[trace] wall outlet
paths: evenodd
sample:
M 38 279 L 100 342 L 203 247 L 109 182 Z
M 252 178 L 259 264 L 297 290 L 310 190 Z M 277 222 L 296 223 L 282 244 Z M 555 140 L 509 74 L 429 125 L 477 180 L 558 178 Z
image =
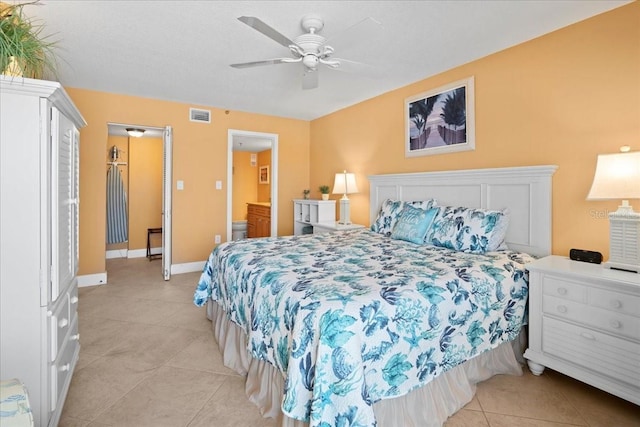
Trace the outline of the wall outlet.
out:
M 214 243 L 218 244 L 221 243 L 221 236 L 216 234 L 214 238 Z
M 215 183 L 215 187 L 217 190 L 221 190 L 222 188 L 222 181 L 218 180 Z

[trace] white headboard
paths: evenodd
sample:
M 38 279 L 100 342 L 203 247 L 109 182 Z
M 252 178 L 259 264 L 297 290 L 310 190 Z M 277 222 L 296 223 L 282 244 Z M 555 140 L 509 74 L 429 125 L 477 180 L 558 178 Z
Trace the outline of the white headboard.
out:
M 544 166 L 518 167 L 398 174 L 374 175 L 369 176 L 370 184 L 370 223 L 374 222 L 383 201 L 388 198 L 397 200 L 410 201 L 435 198 L 439 206 L 461 206 L 490 209 L 510 208 L 509 228 L 506 237 L 506 242 L 510 249 L 538 256 L 542 256 L 551 254 L 552 228 L 552 176 L 558 166 L 549 165 Z

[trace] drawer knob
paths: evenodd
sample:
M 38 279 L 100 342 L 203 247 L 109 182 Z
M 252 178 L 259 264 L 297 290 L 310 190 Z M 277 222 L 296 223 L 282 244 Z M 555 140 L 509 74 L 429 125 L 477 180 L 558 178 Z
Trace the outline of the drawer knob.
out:
M 567 311 L 568 311 L 566 306 L 561 305 L 557 307 L 558 312 L 563 313 L 567 313 Z
M 595 340 L 595 336 L 589 333 L 583 332 L 580 335 L 584 338 L 590 340 Z
M 562 287 L 557 289 L 558 294 L 563 295 L 563 296 L 567 294 L 567 289 Z
M 620 321 L 616 320 L 611 320 L 610 323 L 611 327 L 618 329 L 622 327 L 622 325 Z
M 70 367 L 70 364 L 68 363 L 64 365 L 59 367 L 60 372 L 69 371 Z
M 68 324 L 69 323 L 67 319 L 65 318 L 63 318 L 58 322 L 58 326 L 61 328 L 66 327 Z
M 621 308 L 622 306 L 622 302 L 619 300 L 611 300 L 611 307 L 614 308 Z
M 71 298 L 71 302 L 72 304 L 76 304 L 78 302 L 78 298 L 79 297 L 75 296 Z
M 75 334 L 70 336 L 70 340 L 79 341 L 80 335 L 81 334 Z

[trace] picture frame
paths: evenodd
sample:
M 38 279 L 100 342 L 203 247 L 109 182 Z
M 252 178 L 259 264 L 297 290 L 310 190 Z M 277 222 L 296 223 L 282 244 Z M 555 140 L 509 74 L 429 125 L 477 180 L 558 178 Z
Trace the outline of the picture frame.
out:
M 259 184 L 269 184 L 270 177 L 269 174 L 269 166 L 267 165 L 265 166 L 260 166 L 259 169 Z
M 475 150 L 474 92 L 474 76 L 466 78 L 405 99 L 405 157 L 412 157 Z

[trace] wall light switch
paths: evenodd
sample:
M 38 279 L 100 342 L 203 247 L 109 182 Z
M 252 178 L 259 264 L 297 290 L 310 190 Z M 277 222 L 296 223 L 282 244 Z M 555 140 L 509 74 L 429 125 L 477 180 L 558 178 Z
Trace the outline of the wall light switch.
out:
M 218 180 L 217 180 L 215 184 L 215 188 L 218 190 L 221 190 L 222 188 L 222 181 Z
M 178 180 L 177 183 L 177 190 L 183 190 L 184 188 L 184 181 L 180 180 Z

